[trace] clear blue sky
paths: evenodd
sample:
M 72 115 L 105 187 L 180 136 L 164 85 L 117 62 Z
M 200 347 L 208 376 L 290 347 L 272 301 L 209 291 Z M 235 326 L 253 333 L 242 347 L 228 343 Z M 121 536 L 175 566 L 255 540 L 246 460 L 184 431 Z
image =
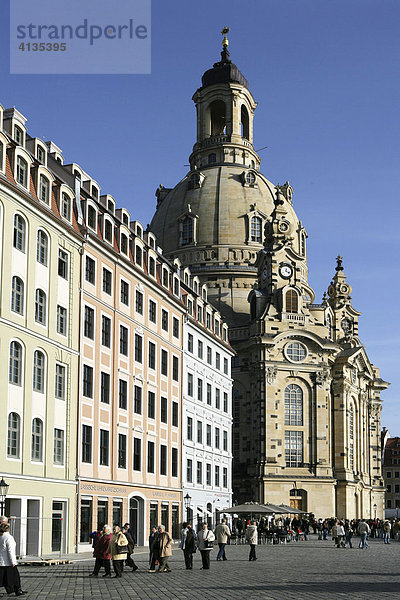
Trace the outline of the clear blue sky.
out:
M 201 74 L 219 58 L 222 26 L 230 26 L 230 55 L 250 82 L 250 88 L 258 103 L 255 120 L 255 146 L 269 146 L 262 154 L 262 172 L 274 183 L 292 182 L 296 212 L 307 228 L 310 280 L 319 300 L 334 274 L 336 254 L 342 253 L 348 281 L 353 287 L 353 305 L 362 312 L 359 331 L 371 361 L 381 368 L 381 376 L 392 384 L 384 394 L 383 422 L 393 435 L 400 435 L 399 299 L 399 148 L 400 64 L 398 26 L 400 19 L 399 0 L 205 0 L 201 2 L 152 0 L 152 75 L 126 76 L 10 76 L 8 68 L 8 18 L 3 5 L 0 29 L 1 68 L 0 101 L 5 107 L 16 105 L 27 118 L 30 135 L 51 139 L 63 149 L 66 161 L 79 163 L 101 185 L 103 193 L 110 193 L 145 225 L 150 222 L 155 206 L 154 192 L 159 183 L 172 188 L 186 172 L 187 159 L 195 139 L 195 112 L 191 97 L 200 84 Z

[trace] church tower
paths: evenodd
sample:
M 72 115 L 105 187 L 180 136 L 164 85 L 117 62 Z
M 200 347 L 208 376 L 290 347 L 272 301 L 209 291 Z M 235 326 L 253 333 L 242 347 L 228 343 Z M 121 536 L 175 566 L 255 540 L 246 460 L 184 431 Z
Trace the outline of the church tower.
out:
M 338 257 L 334 276 L 320 303 L 315 303 L 315 294 L 309 283 L 307 259 L 307 234 L 293 207 L 293 190 L 290 184 L 274 185 L 260 172 L 260 159 L 253 145 L 253 123 L 256 104 L 245 78 L 230 58 L 225 28 L 221 59 L 203 74 L 201 87 L 193 95 L 197 117 L 197 136 L 189 159 L 190 170 L 172 190 L 161 186 L 157 189 L 157 209 L 150 227 L 167 256 L 178 259 L 209 286 L 208 298 L 223 314 L 229 325 L 230 340 L 237 353 L 232 369 L 234 381 L 233 400 L 233 424 L 234 488 L 236 501 L 256 500 L 260 502 L 285 503 L 322 517 L 336 515 L 341 518 L 384 517 L 384 492 L 380 461 L 380 393 L 388 386 L 371 363 L 359 338 L 359 313 L 351 303 L 351 288 L 344 273 L 342 257 Z
M 254 264 L 259 250 L 263 248 L 265 223 L 274 207 L 275 186 L 260 172 L 260 158 L 253 146 L 253 127 L 254 115 L 257 104 L 251 94 L 247 80 L 230 58 L 225 28 L 221 59 L 203 74 L 200 87 L 192 97 L 196 107 L 196 140 L 189 158 L 190 170 L 172 190 L 160 185 L 156 192 L 157 208 L 150 226 L 165 254 L 171 257 L 178 257 L 184 265 L 190 265 L 191 271 L 207 284 L 209 291 L 208 297 L 224 315 L 229 325 L 234 326 L 248 323 L 248 294 L 257 281 L 257 269 Z

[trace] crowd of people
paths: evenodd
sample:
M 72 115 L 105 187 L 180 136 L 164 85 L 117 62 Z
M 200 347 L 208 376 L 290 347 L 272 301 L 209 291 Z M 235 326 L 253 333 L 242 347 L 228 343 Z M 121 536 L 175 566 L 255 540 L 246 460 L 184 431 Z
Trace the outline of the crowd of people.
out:
M 307 540 L 312 530 L 319 540 L 327 540 L 331 538 L 337 548 L 353 548 L 353 536 L 359 536 L 358 548 L 365 550 L 368 546 L 368 538 L 382 538 L 385 544 L 390 544 L 392 539 L 400 540 L 400 520 L 360 519 L 316 519 L 313 514 L 296 516 L 292 518 L 278 515 L 271 519 L 261 518 L 257 521 L 238 517 L 233 519 L 230 528 L 225 517 L 217 526 L 214 531 L 205 523 L 199 524 L 197 533 L 189 522 L 183 525 L 179 547 L 183 552 L 185 567 L 189 570 L 193 569 L 193 557 L 198 549 L 201 556 L 201 569 L 206 570 L 210 569 L 212 551 L 216 542 L 218 546 L 216 561 L 227 561 L 226 546 L 239 540 L 250 545 L 248 561 L 257 561 L 256 550 L 258 543 L 264 543 L 270 538 L 273 542 Z M 106 525 L 101 529 L 90 534 L 95 562 L 89 577 L 98 577 L 101 569 L 105 569 L 102 577 L 111 578 L 111 564 L 113 568 L 115 578 L 121 578 L 125 567 L 129 567 L 134 573 L 138 568 L 132 557 L 137 542 L 128 522 L 123 527 Z M 11 534 L 7 517 L 0 516 L 0 585 L 6 588 L 7 594 L 24 595 L 28 593 L 22 590 L 17 564 L 16 551 L 16 542 Z M 172 554 L 173 539 L 163 525 L 152 527 L 149 539 L 149 564 L 147 573 L 171 573 L 169 559 Z

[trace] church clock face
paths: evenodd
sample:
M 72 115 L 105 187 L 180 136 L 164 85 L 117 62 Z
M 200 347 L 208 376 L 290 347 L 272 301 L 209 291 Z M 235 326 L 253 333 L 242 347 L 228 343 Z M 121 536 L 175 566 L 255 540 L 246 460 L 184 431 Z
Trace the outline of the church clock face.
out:
M 291 266 L 286 264 L 282 265 L 281 265 L 279 270 L 281 277 L 285 278 L 286 279 L 290 278 L 292 276 L 293 270 Z

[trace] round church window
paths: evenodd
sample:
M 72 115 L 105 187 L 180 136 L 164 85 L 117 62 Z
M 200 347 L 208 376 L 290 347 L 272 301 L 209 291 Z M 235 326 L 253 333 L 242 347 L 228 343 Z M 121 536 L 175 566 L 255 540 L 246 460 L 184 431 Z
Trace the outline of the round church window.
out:
M 306 358 L 307 354 L 307 349 L 302 343 L 298 342 L 293 342 L 288 344 L 285 348 L 285 353 L 286 357 L 289 361 L 296 362 L 301 362 Z

